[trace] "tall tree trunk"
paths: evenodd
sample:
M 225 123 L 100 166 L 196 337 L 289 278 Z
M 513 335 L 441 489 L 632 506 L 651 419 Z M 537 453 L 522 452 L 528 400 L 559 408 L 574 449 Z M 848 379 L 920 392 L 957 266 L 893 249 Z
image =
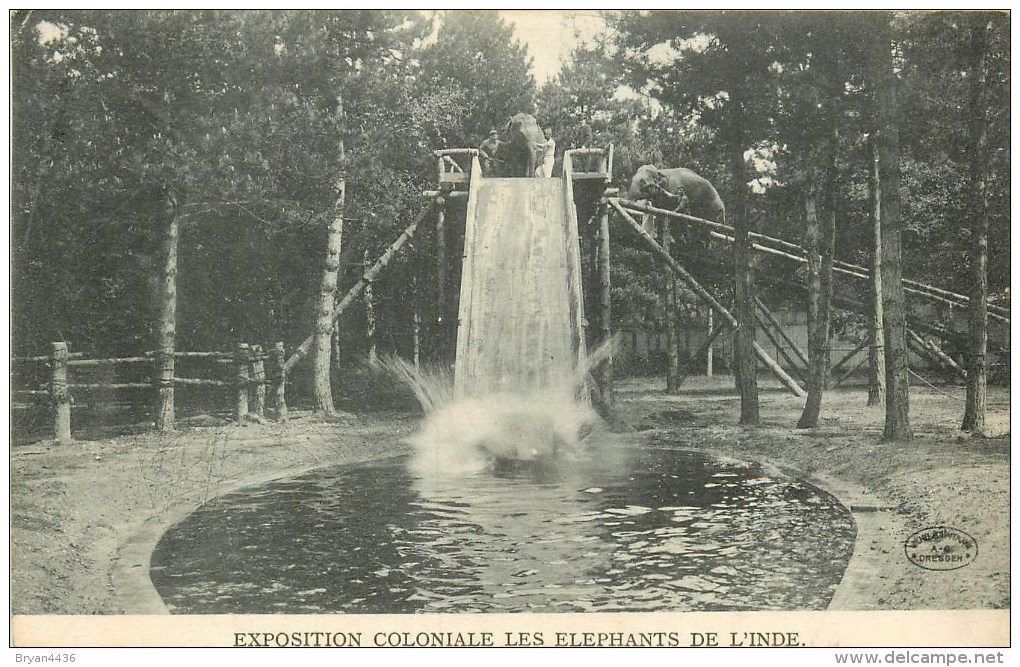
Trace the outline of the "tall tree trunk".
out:
M 403 245 L 411 239 L 420 224 L 431 211 L 431 206 L 426 205 L 418 216 L 389 247 L 366 274 L 352 287 L 348 291 L 344 297 L 338 301 L 333 309 L 333 319 L 337 320 L 355 301 L 361 294 L 368 282 L 374 280 L 378 275 L 392 260 Z M 288 372 L 303 358 L 309 355 L 314 349 L 318 336 L 318 330 L 305 339 L 294 351 L 285 363 L 285 368 Z
M 708 343 L 706 350 L 706 377 L 711 378 L 713 377 L 713 357 L 714 353 L 712 344 Z M 713 329 L 713 312 L 711 308 L 707 308 L 707 313 L 706 336 L 711 337 Z
M 969 305 L 966 399 L 962 430 L 982 434 L 985 428 L 987 369 L 987 308 L 988 286 L 987 276 L 989 219 L 988 219 L 984 151 L 986 122 L 985 109 L 982 104 L 982 90 L 985 78 L 984 67 L 987 33 L 987 18 L 978 13 L 972 18 L 969 61 L 969 147 L 970 153 L 969 176 L 969 212 L 972 240 L 970 264 L 972 282 Z
M 333 328 L 331 334 L 332 351 L 331 364 L 334 372 L 339 373 L 340 369 L 342 348 L 341 345 L 341 334 L 339 322 L 336 319 L 336 314 L 334 311 L 334 317 Z
M 599 345 L 609 345 L 612 337 L 611 289 L 609 207 L 604 205 L 599 216 L 599 228 L 597 242 L 597 257 L 599 293 Z M 610 417 L 614 402 L 614 357 L 611 349 L 607 357 L 600 366 L 599 376 L 600 380 L 599 384 L 602 414 L 605 417 Z
M 313 377 L 314 411 L 330 415 L 335 414 L 331 385 L 330 361 L 335 302 L 342 245 L 343 213 L 346 192 L 344 144 L 342 139 L 339 146 L 340 162 L 340 174 L 335 185 L 336 196 L 333 208 L 333 216 L 327 228 L 327 250 L 320 283 L 320 289 L 316 314 L 315 339 L 312 353 Z M 339 116 L 343 118 L 343 99 L 337 99 L 340 105 Z
M 165 238 L 164 263 L 159 293 L 159 314 L 158 337 L 156 360 L 158 371 L 156 375 L 157 393 L 157 402 L 155 418 L 156 429 L 162 432 L 175 429 L 175 404 L 174 389 L 176 318 L 179 226 L 178 204 L 172 192 L 168 192 L 166 204 L 167 226 Z
M 54 138 L 63 133 L 66 126 L 63 120 L 65 113 L 63 106 L 58 109 L 57 115 L 49 125 L 41 134 L 42 142 L 39 153 L 39 158 L 28 200 L 28 209 L 24 212 L 24 216 L 17 216 L 16 220 L 24 219 L 24 228 L 21 239 L 25 252 L 31 248 L 39 200 L 46 181 L 46 177 L 53 168 L 54 156 L 53 157 Z
M 31 191 L 28 200 L 28 209 L 24 216 L 24 224 L 22 236 L 22 244 L 26 252 L 31 245 L 34 223 L 39 199 L 45 178 L 49 169 L 49 165 L 50 159 L 48 155 L 48 150 L 49 141 L 47 140 L 45 144 L 46 148 L 41 158 L 37 167 Z
M 835 158 L 838 144 L 838 134 L 835 126 L 832 131 L 828 165 L 825 180 L 826 195 L 824 209 L 820 219 L 821 225 L 821 254 L 820 277 L 821 289 L 819 311 L 821 330 L 819 334 L 823 360 L 821 371 L 821 388 L 828 388 L 831 364 L 831 347 L 830 343 L 831 323 L 831 307 L 833 292 L 833 266 L 836 235 L 836 202 L 838 191 L 838 175 Z
M 832 110 L 839 98 L 834 95 L 828 104 L 828 136 L 824 148 L 824 168 L 816 172 L 821 177 L 817 188 L 810 190 L 809 203 L 821 193 L 820 210 L 808 211 L 809 244 L 807 249 L 810 275 L 808 319 L 809 347 L 808 394 L 804 410 L 798 423 L 798 428 L 813 428 L 817 426 L 824 391 L 827 387 L 830 363 L 830 321 L 833 284 L 832 271 L 835 236 L 835 218 L 837 185 L 836 152 L 838 144 L 837 116 Z M 834 64 L 830 64 L 827 74 L 830 81 L 841 81 L 836 74 Z
M 378 365 L 378 357 L 376 337 L 376 323 L 374 305 L 374 295 L 373 284 L 370 280 L 365 287 L 363 295 L 365 307 L 366 327 L 366 336 L 368 344 L 368 363 L 372 366 Z M 363 256 L 363 272 L 367 273 L 371 266 L 368 254 L 368 250 L 366 249 Z
M 742 132 L 737 132 L 738 139 L 731 148 L 731 159 L 734 182 L 733 206 L 728 209 L 733 213 L 734 238 L 735 314 L 738 325 L 734 337 L 734 371 L 736 387 L 741 399 L 740 424 L 756 426 L 760 424 L 756 359 L 753 347 L 755 338 L 754 298 L 751 265 L 752 252 L 749 232 L 751 227 L 747 209 L 747 179 Z M 737 112 L 737 127 L 743 123 Z M 735 103 L 738 107 L 741 103 L 738 99 Z
M 809 366 L 807 376 L 807 401 L 796 428 L 814 428 L 817 424 L 822 398 L 825 364 L 820 313 L 821 293 L 821 270 L 820 237 L 821 233 L 818 212 L 818 189 L 817 176 L 812 175 L 808 184 L 805 205 L 805 220 L 806 224 L 804 244 L 808 262 L 808 296 L 807 317 Z
M 341 176 L 336 185 L 338 194 L 334 210 L 334 215 L 327 229 L 327 252 L 320 282 L 320 290 L 316 314 L 315 342 L 312 351 L 314 406 L 315 411 L 327 414 L 335 413 L 331 387 L 331 343 L 334 327 L 334 307 L 339 272 L 343 224 L 342 210 L 345 193 L 345 180 Z
M 879 150 L 877 141 L 871 140 L 873 155 L 870 172 L 869 184 L 871 207 L 872 229 L 871 300 L 872 311 L 869 320 L 870 345 L 869 350 L 869 375 L 868 406 L 883 405 L 885 401 L 885 361 L 882 296 L 881 205 L 880 206 L 882 186 L 879 171 Z
M 886 356 L 886 406 L 884 438 L 891 441 L 909 442 L 913 436 L 909 419 L 909 375 L 902 266 L 900 200 L 900 174 L 898 141 L 896 77 L 893 67 L 890 14 L 877 11 L 875 69 L 874 76 L 877 86 L 877 101 L 879 165 L 881 183 L 882 257 L 884 272 L 882 283 L 884 316 L 883 322 Z
M 412 341 L 413 363 L 415 368 L 419 368 L 421 361 L 421 305 L 423 301 L 419 292 L 419 286 L 417 274 L 412 277 L 412 293 L 414 301 L 412 317 L 413 318 Z

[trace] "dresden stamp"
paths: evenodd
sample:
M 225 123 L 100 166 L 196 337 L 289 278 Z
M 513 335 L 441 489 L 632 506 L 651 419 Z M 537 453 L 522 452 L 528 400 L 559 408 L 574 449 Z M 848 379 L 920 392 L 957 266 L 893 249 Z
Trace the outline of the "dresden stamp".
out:
M 925 528 L 912 534 L 904 543 L 905 553 L 910 562 L 924 569 L 939 571 L 955 570 L 971 564 L 978 556 L 978 545 L 974 538 L 960 530 L 945 526 L 935 526 Z

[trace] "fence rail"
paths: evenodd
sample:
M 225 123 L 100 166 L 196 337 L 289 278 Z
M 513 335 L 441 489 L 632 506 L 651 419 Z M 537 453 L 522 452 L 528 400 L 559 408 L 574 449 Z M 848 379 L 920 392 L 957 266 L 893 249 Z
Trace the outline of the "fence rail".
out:
M 258 420 L 264 418 L 268 388 L 272 386 L 276 419 L 287 420 L 285 350 L 282 342 L 276 343 L 267 355 L 261 345 L 238 344 L 234 352 L 200 351 L 175 351 L 172 356 L 183 359 L 204 359 L 216 364 L 230 364 L 233 376 L 229 379 L 177 377 L 159 378 L 159 368 L 164 355 L 156 351 L 147 352 L 142 356 L 111 358 L 87 358 L 84 353 L 70 353 L 66 342 L 53 342 L 51 355 L 17 356 L 12 358 L 12 363 L 23 367 L 42 366 L 50 368 L 49 379 L 44 388 L 11 389 L 12 396 L 35 397 L 50 397 L 54 438 L 60 444 L 72 443 L 71 426 L 71 412 L 73 391 L 152 390 L 155 404 L 160 388 L 177 385 L 188 386 L 233 387 L 236 391 L 234 417 L 239 423 L 253 413 Z M 118 382 L 100 382 L 74 381 L 70 370 L 150 364 L 153 372 L 142 381 Z M 264 366 L 268 358 L 274 367 L 268 374 Z

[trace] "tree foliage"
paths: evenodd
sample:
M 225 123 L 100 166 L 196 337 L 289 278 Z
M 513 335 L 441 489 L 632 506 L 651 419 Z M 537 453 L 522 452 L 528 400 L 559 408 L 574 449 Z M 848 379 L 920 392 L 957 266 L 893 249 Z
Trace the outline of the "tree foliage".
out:
M 535 81 L 530 71 L 531 62 L 524 47 L 516 38 L 512 29 L 493 11 L 458 11 L 443 13 L 435 42 L 423 49 L 420 55 L 422 82 L 426 88 L 456 95 L 461 102 L 462 110 L 459 126 L 450 126 L 444 138 L 454 147 L 475 146 L 494 128 L 503 128 L 515 112 L 534 112 Z
M 430 153 L 464 125 L 464 91 L 432 89 L 414 53 L 431 26 L 417 12 L 345 12 L 70 11 L 21 13 L 13 18 L 14 136 L 12 206 L 15 347 L 35 351 L 52 339 L 69 339 L 76 350 L 132 353 L 152 348 L 152 299 L 160 265 L 160 242 L 167 196 L 173 196 L 181 216 L 179 347 L 222 349 L 236 340 L 300 340 L 307 333 L 326 224 L 339 172 L 347 174 L 350 241 L 344 254 L 345 286 L 359 273 L 363 249 L 374 255 L 394 238 L 421 205 L 420 192 L 430 186 L 433 170 Z M 340 97 L 345 101 L 345 121 L 337 115 Z
M 12 89 L 11 234 L 13 342 L 18 352 L 41 353 L 50 340 L 70 340 L 73 350 L 131 354 L 152 348 L 155 292 L 168 197 L 182 215 L 177 339 L 181 348 L 225 348 L 240 339 L 299 341 L 307 335 L 336 177 L 345 174 L 348 189 L 341 290 L 358 279 L 365 250 L 376 257 L 421 207 L 421 191 L 434 187 L 434 148 L 472 146 L 516 111 L 532 109 L 556 137 L 559 153 L 577 144 L 580 122 L 590 123 L 598 145 L 614 144 L 617 186 L 643 163 L 692 167 L 714 182 L 728 204 L 742 194 L 748 221 L 758 229 L 798 241 L 803 225 L 803 183 L 827 118 L 835 116 L 839 129 L 836 259 L 865 264 L 870 256 L 867 185 L 871 92 L 863 75 L 862 14 L 692 11 L 612 14 L 609 33 L 575 49 L 557 77 L 536 90 L 527 50 L 494 11 L 164 11 L 32 10 L 11 15 Z M 905 275 L 947 289 L 965 292 L 968 270 L 967 175 L 968 12 L 897 13 L 893 27 L 900 99 Z M 985 96 L 990 299 L 1009 304 L 1009 19 L 989 12 Z M 658 291 L 638 243 L 614 237 L 614 313 L 619 322 L 661 323 Z M 402 253 L 375 286 L 379 331 L 410 331 L 409 284 L 419 275 L 419 291 L 430 292 L 429 237 L 415 240 L 420 253 Z M 688 262 L 727 301 L 728 247 L 715 242 Z M 758 259 L 757 276 L 771 275 L 769 296 L 800 299 L 797 269 L 777 259 Z M 358 309 L 351 310 L 345 354 L 355 355 L 362 344 Z M 824 82 L 815 64 L 821 48 L 837 49 L 837 68 Z M 408 350 L 409 332 L 385 343 Z M 456 280 L 456 253 L 451 253 L 450 278 Z

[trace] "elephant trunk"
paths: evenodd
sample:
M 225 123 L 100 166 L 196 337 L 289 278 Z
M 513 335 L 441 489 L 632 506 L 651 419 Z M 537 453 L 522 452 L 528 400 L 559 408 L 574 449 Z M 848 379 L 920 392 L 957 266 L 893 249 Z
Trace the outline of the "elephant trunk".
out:
M 625 197 L 630 200 L 635 202 L 649 204 L 650 202 L 650 197 L 644 186 L 636 186 L 632 184 L 625 193 Z

